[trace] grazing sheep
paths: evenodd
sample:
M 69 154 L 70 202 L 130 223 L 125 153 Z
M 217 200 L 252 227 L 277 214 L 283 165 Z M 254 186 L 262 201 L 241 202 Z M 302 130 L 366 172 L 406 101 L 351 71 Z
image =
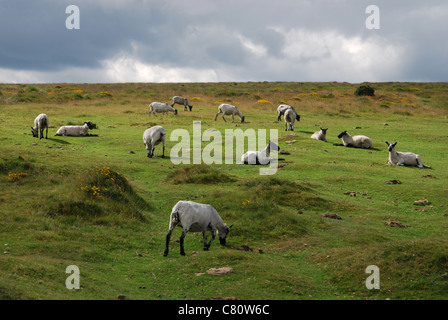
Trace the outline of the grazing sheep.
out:
M 244 122 L 245 118 L 242 114 L 238 109 L 238 108 L 232 105 L 228 104 L 221 104 L 218 108 L 219 112 L 216 114 L 215 118 L 215 122 L 219 114 L 222 114 L 222 117 L 225 122 L 226 122 L 225 115 L 232 115 L 232 122 L 234 122 L 234 118 L 235 114 L 239 116 L 241 120 L 242 124 Z
M 296 120 L 299 121 L 300 121 L 300 115 L 298 115 L 294 108 L 291 106 L 285 104 L 281 104 L 277 109 L 278 118 L 277 121 L 279 121 L 281 120 L 281 116 L 287 111 L 285 110 L 292 109 L 296 114 Z
M 143 136 L 143 141 L 145 145 L 147 152 L 147 157 L 152 158 L 154 154 L 155 146 L 156 145 L 161 143 L 162 141 L 163 145 L 163 149 L 162 158 L 164 157 L 165 145 L 166 134 L 165 129 L 161 126 L 155 126 L 149 128 L 144 131 Z
M 169 105 L 170 104 L 157 102 L 152 102 L 149 106 L 150 109 L 149 114 L 150 116 L 152 112 L 157 117 L 156 112 L 160 112 L 163 114 L 169 115 L 168 114 L 168 112 L 173 112 L 176 116 L 178 111 Z
M 207 204 L 202 204 L 190 201 L 179 201 L 173 208 L 170 217 L 169 230 L 166 236 L 166 248 L 163 256 L 167 256 L 169 251 L 169 243 L 173 230 L 177 225 L 183 229 L 180 239 L 180 254 L 185 256 L 184 245 L 184 239 L 188 231 L 195 232 L 202 232 L 204 243 L 204 250 L 208 250 L 212 242 L 215 238 L 215 232 L 217 229 L 220 242 L 221 245 L 225 245 L 227 236 L 231 227 L 226 226 L 215 208 Z M 211 230 L 212 238 L 207 244 L 207 230 Z
M 34 127 L 31 127 L 32 131 L 33 137 L 39 137 L 39 132 L 40 134 L 40 139 L 44 138 L 43 137 L 43 130 L 46 129 L 46 134 L 45 139 L 47 139 L 48 134 L 49 120 L 47 116 L 47 115 L 42 113 L 37 116 L 34 121 Z
M 271 150 L 277 151 L 281 149 L 278 145 L 271 141 L 270 140 L 268 144 L 263 150 L 259 151 L 248 151 L 244 154 L 242 156 L 241 161 L 243 164 L 264 165 L 269 164 L 271 160 L 269 157 Z
M 387 162 L 387 163 L 392 165 L 409 166 L 416 166 L 420 168 L 431 168 L 428 166 L 424 165 L 420 156 L 420 155 L 409 152 L 399 152 L 395 151 L 395 147 L 397 143 L 397 142 L 390 144 L 387 142 L 386 143 L 388 146 L 389 154 L 389 158 Z
M 317 132 L 316 132 L 310 137 L 313 139 L 320 140 L 326 142 L 327 142 L 326 133 L 328 129 L 328 128 L 326 129 L 320 128 L 321 130 Z
M 287 109 L 284 114 L 285 124 L 285 131 L 288 131 L 288 126 L 290 131 L 294 131 L 294 123 L 296 119 L 297 115 L 295 111 L 292 109 Z
M 352 147 L 359 148 L 368 149 L 372 148 L 372 140 L 366 136 L 360 135 L 355 136 L 351 136 L 346 132 L 348 131 L 342 131 L 338 136 L 338 138 L 342 139 L 343 145 L 347 147 Z
M 93 123 L 90 121 L 88 121 L 83 124 L 85 125 L 71 125 L 61 126 L 56 133 L 55 136 L 97 136 L 88 133 L 88 129 L 93 129 Z
M 174 96 L 172 99 L 173 103 L 172 103 L 171 107 L 174 107 L 175 104 L 179 104 L 184 106 L 184 111 L 187 111 L 187 105 L 188 107 L 190 112 L 192 111 L 192 107 L 194 107 L 187 101 L 189 100 L 180 96 Z

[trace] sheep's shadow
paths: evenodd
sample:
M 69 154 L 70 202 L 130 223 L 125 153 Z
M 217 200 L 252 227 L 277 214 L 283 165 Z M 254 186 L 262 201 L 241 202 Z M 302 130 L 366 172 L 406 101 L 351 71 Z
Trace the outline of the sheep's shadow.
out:
M 60 144 L 64 144 L 67 145 L 71 143 L 69 142 L 64 140 L 52 138 L 50 138 L 46 139 Z
M 304 131 L 300 130 L 302 131 L 296 131 L 299 132 L 307 134 L 313 134 L 316 132 L 308 131 Z
M 349 146 L 345 147 L 347 146 L 345 146 L 341 143 L 333 143 L 333 146 L 342 147 L 344 147 L 354 149 L 358 149 L 374 151 L 381 151 L 384 149 L 374 148 L 374 147 L 367 149 L 358 148 Z

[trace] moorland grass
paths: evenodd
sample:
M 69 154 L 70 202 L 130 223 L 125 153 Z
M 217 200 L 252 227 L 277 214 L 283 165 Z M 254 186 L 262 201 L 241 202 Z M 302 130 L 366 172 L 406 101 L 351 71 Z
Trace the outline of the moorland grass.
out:
M 448 132 L 448 85 L 444 83 L 369 83 L 375 90 L 374 97 L 356 97 L 354 93 L 359 84 L 339 83 L 261 82 L 233 83 L 157 83 L 0 85 L 1 134 L 0 179 L 0 299 L 116 299 L 120 293 L 128 299 L 203 299 L 222 296 L 244 299 L 446 299 L 448 290 L 446 233 L 448 226 L 448 164 L 446 160 Z M 182 128 L 191 133 L 193 121 L 201 121 L 201 130 L 215 129 L 223 133 L 225 129 L 278 129 L 280 150 L 288 152 L 275 175 L 261 178 L 258 167 L 235 164 L 197 165 L 174 165 L 168 157 L 161 158 L 161 146 L 157 146 L 152 160 L 147 158 L 142 139 L 143 132 L 148 126 L 163 125 L 168 134 L 166 156 L 177 142 L 168 139 L 173 129 Z M 202 235 L 190 233 L 185 240 L 186 257 L 179 256 L 179 229 L 175 229 L 169 257 L 163 258 L 164 243 L 171 209 L 178 200 L 190 200 L 215 205 L 226 224 L 234 224 L 225 248 L 216 241 L 207 252 L 202 251 Z M 174 94 L 192 98 L 193 112 L 179 110 L 179 116 L 149 117 L 147 105 L 152 101 L 169 102 Z M 417 152 L 431 169 L 386 166 L 388 155 L 385 141 L 398 142 L 396 150 Z M 98 137 L 53 137 L 59 125 L 81 124 L 88 120 L 97 124 L 98 129 L 92 130 Z M 281 103 L 292 104 L 302 117 L 294 132 L 285 132 L 283 120 L 277 123 L 276 107 Z M 336 135 L 345 129 L 352 135 L 363 134 L 373 138 L 374 150 L 344 148 Z M 247 123 L 213 120 L 221 102 L 236 104 L 246 117 Z M 49 139 L 33 139 L 29 128 L 36 115 L 43 112 L 50 118 Z M 65 267 L 73 264 L 80 268 L 82 291 L 65 289 Z M 381 290 L 366 290 L 367 265 L 377 265 L 381 272 Z M 230 265 L 235 272 L 223 278 L 206 274 L 206 269 Z M 309 139 L 320 126 L 328 128 L 328 143 Z M 262 253 L 237 250 L 243 245 L 262 249 Z M 401 228 L 385 225 L 391 221 L 399 221 L 408 227 Z M 430 205 L 414 206 L 414 200 L 429 199 Z M 324 217 L 324 213 L 338 214 L 341 220 Z M 398 179 L 402 184 L 390 185 L 384 181 Z

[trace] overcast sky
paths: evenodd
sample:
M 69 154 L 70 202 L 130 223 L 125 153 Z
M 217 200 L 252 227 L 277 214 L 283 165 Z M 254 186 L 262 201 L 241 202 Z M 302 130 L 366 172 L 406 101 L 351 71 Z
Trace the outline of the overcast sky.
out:
M 162 1 L 144 0 L 42 0 L 38 1 L 20 0 L 0 0 L 0 83 L 111 82 L 191 82 L 249 81 L 345 81 L 353 83 L 387 81 L 448 81 L 448 1 L 444 0 L 319 0 L 315 1 L 295 0 L 166 0 Z M 80 11 L 80 29 L 66 29 L 66 19 L 71 15 L 65 11 L 68 5 L 76 5 Z M 369 4 L 379 7 L 379 29 L 367 29 L 366 22 L 373 13 L 365 13 Z

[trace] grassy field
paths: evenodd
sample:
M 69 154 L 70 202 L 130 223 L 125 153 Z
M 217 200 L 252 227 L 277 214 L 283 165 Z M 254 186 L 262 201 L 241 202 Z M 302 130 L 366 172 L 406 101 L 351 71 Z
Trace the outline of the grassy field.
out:
M 358 97 L 353 94 L 358 85 L 346 83 L 248 83 L 122 84 L 70 84 L 0 85 L 0 189 L 0 299 L 116 299 L 119 294 L 128 299 L 206 299 L 220 297 L 242 299 L 447 299 L 448 293 L 448 83 L 374 83 L 375 97 Z M 162 148 L 157 145 L 154 158 L 148 159 L 141 137 L 147 126 L 162 125 L 167 131 L 166 156 L 177 142 L 169 139 L 173 129 L 182 128 L 192 133 L 193 121 L 201 121 L 202 131 L 213 128 L 224 134 L 225 129 L 278 129 L 280 149 L 288 152 L 274 176 L 259 176 L 259 167 L 233 164 L 199 165 L 173 164 L 169 157 L 161 158 Z M 171 209 L 178 200 L 191 200 L 214 205 L 227 225 L 234 224 L 224 248 L 216 238 L 209 251 L 202 251 L 202 234 L 189 233 L 185 241 L 186 257 L 179 254 L 180 227 L 174 231 L 169 257 L 162 257 Z M 387 166 L 388 153 L 385 141 L 398 142 L 396 150 L 417 152 L 431 169 Z M 148 117 L 148 104 L 153 101 L 169 102 L 173 95 L 187 96 L 194 107 L 191 113 L 178 106 L 178 115 Z M 54 137 L 56 130 L 64 124 L 81 124 L 88 120 L 96 124 L 95 137 Z M 284 121 L 277 122 L 276 108 L 281 102 L 294 106 L 302 116 L 293 133 L 284 131 Z M 371 137 L 375 147 L 371 150 L 344 148 L 337 136 L 343 130 Z M 236 105 L 246 117 L 246 123 L 213 120 L 219 104 L 224 102 Z M 38 113 L 46 113 L 50 120 L 49 139 L 32 138 L 30 127 Z M 65 286 L 69 264 L 80 268 L 81 290 L 68 290 Z M 381 289 L 368 290 L 365 284 L 369 264 L 379 266 Z M 328 128 L 327 143 L 309 138 L 320 126 Z M 231 267 L 234 273 L 224 276 L 207 275 L 208 268 Z M 429 204 L 417 206 L 414 201 L 428 198 Z M 325 213 L 337 214 L 341 219 L 324 218 Z M 404 227 L 388 226 L 391 221 L 399 221 Z M 238 250 L 244 245 L 257 250 L 251 251 Z M 389 180 L 400 180 L 402 184 L 385 184 Z

